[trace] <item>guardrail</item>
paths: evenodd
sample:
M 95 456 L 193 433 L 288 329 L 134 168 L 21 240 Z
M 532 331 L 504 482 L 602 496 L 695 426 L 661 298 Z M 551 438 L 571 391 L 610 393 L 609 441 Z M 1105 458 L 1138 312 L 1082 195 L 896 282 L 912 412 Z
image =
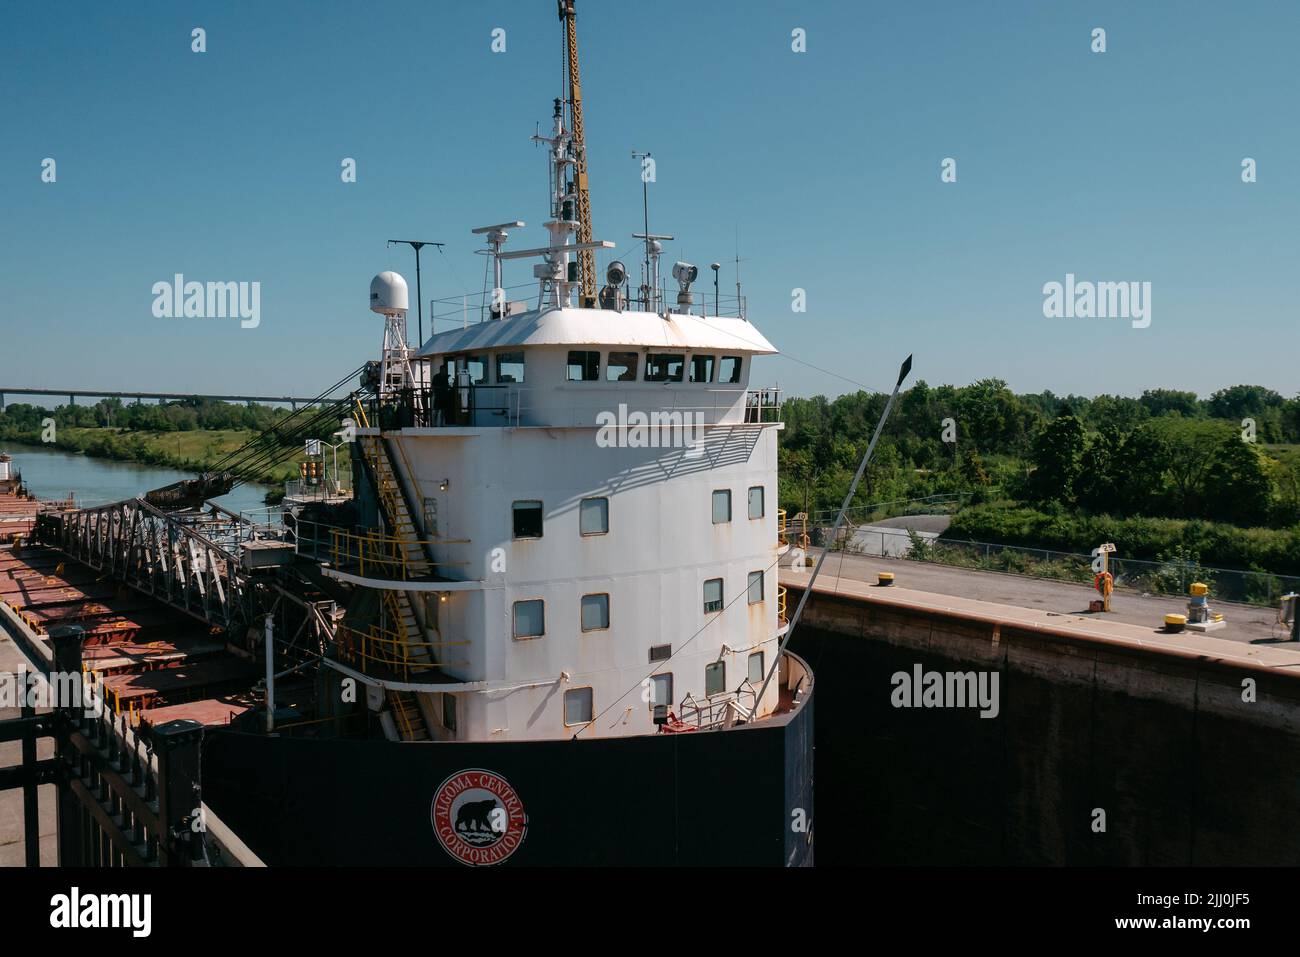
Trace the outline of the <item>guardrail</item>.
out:
M 426 581 L 441 567 L 468 566 L 469 561 L 429 561 L 425 556 L 429 547 L 472 544 L 472 540 L 440 538 L 423 539 L 405 538 L 388 535 L 376 529 L 354 530 L 300 520 L 295 523 L 292 537 L 297 553 L 321 561 L 327 561 L 336 569 L 354 570 L 362 577 L 381 578 L 398 581 Z M 412 546 L 419 546 L 418 554 L 412 554 Z
M 700 700 L 690 693 L 682 700 L 680 721 L 687 724 L 694 723 L 699 730 L 711 730 L 728 727 L 752 713 L 756 709 L 757 693 L 747 677 L 735 691 L 718 693 Z M 747 696 L 750 705 L 746 708 L 742 703 Z
M 774 387 L 743 390 L 701 386 L 655 389 L 655 405 L 644 404 L 647 393 L 611 384 L 575 382 L 557 387 L 583 399 L 569 403 L 556 398 L 557 389 L 542 390 L 515 384 L 476 384 L 436 390 L 429 387 L 410 387 L 367 401 L 363 421 L 384 431 L 413 427 L 599 427 L 612 421 L 619 429 L 706 427 L 731 424 L 773 424 L 781 422 L 782 392 Z
M 470 645 L 469 640 L 409 642 L 399 633 L 372 624 L 365 631 L 341 626 L 337 631 L 337 648 L 340 659 L 355 664 L 362 673 L 379 677 L 389 675 L 374 675 L 375 671 L 387 671 L 409 682 L 415 674 L 442 666 L 467 666 L 469 661 L 446 661 L 436 656 L 444 648 Z M 427 661 L 411 655 L 422 650 L 428 655 Z

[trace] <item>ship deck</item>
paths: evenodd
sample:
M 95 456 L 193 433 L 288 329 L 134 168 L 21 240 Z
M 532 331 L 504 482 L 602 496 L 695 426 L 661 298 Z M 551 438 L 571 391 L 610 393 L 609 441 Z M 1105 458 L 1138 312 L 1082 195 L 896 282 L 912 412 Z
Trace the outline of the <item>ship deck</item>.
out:
M 114 710 L 127 711 L 135 722 L 146 727 L 185 717 L 209 726 L 224 725 L 256 705 L 247 690 L 257 678 L 257 665 L 235 654 L 201 622 L 130 589 L 41 545 L 0 549 L 0 614 L 8 631 L 16 631 L 48 661 L 52 651 L 48 633 L 57 627 L 75 625 L 84 629 L 83 667 L 100 681 Z

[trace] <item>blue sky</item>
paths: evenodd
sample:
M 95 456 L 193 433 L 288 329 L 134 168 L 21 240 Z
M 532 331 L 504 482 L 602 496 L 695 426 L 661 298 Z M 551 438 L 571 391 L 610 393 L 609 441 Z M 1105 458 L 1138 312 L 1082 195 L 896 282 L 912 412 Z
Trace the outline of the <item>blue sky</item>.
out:
M 915 352 L 914 376 L 936 383 L 1003 377 L 1018 391 L 1139 393 L 1150 386 L 1209 391 L 1247 381 L 1295 395 L 1300 194 L 1292 164 L 1300 151 L 1294 47 L 1300 36 L 1300 3 L 843 2 L 577 2 L 595 229 L 632 266 L 642 198 L 633 148 L 655 153 L 651 229 L 676 235 L 666 254 L 700 264 L 723 261 L 723 291 L 732 285 L 737 233 L 750 317 L 791 358 L 764 360 L 755 377 L 801 395 L 888 386 L 903 355 Z M 312 393 L 378 353 L 382 326 L 366 307 L 370 276 L 395 267 L 414 284 L 413 254 L 384 244 L 394 236 L 447 242 L 424 257 L 425 298 L 479 292 L 484 273 L 471 227 L 522 217 L 515 248 L 544 242 L 545 160 L 528 140 L 559 91 L 561 35 L 552 0 L 461 2 L 94 2 L 6 3 L 0 16 L 0 386 Z M 155 319 L 151 286 L 180 272 L 188 279 L 261 282 L 261 326 L 243 330 L 236 319 Z M 1042 286 L 1070 272 L 1082 280 L 1151 282 L 1152 325 L 1139 330 L 1123 319 L 1044 319 Z M 358 182 L 340 182 L 341 158 L 357 159 Z M 1258 161 L 1258 183 L 1241 183 L 1242 158 Z M 957 159 L 957 183 L 939 181 L 944 157 Z M 193 27 L 207 30 L 207 53 L 190 52 Z M 57 159 L 57 183 L 40 182 L 43 158 Z M 1107 30 L 1107 52 L 1090 52 L 1092 28 Z M 807 53 L 791 52 L 793 28 L 807 30 Z M 490 52 L 493 28 L 506 29 L 506 53 Z M 508 265 L 507 283 L 526 281 L 529 265 Z M 806 289 L 807 312 L 791 311 L 792 289 Z

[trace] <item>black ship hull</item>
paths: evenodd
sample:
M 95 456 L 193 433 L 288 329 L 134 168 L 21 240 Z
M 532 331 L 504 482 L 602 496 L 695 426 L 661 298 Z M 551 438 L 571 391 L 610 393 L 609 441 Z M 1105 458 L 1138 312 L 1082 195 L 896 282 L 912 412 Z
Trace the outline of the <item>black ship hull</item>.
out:
M 793 712 L 723 731 L 583 740 L 404 743 L 263 736 L 226 730 L 208 732 L 203 745 L 202 784 L 205 803 L 269 865 L 460 866 L 483 864 L 616 866 L 709 865 L 809 866 L 813 861 L 813 703 L 811 690 Z M 490 783 L 500 799 L 499 841 L 484 820 L 477 829 L 462 809 L 454 822 L 447 816 L 448 798 L 458 787 Z M 457 827 L 472 840 L 481 829 L 488 847 L 474 849 L 450 832 Z

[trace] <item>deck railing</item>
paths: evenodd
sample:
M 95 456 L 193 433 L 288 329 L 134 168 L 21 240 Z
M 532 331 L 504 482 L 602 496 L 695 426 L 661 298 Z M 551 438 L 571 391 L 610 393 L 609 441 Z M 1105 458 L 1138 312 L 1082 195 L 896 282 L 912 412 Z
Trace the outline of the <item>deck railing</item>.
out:
M 355 664 L 363 674 L 371 675 L 377 672 L 387 672 L 408 682 L 421 672 L 431 670 L 441 666 L 468 666 L 468 661 L 448 661 L 438 657 L 445 648 L 470 645 L 468 640 L 421 642 L 408 641 L 398 633 L 373 624 L 362 630 L 344 626 L 337 630 L 337 646 L 339 659 Z
M 686 724 L 694 724 L 699 730 L 710 730 L 727 727 L 754 711 L 758 693 L 747 678 L 735 691 L 717 693 L 700 700 L 690 693 L 682 700 L 680 721 Z
M 731 424 L 775 424 L 781 421 L 782 398 L 779 388 L 746 389 L 679 383 L 659 383 L 649 404 L 645 390 L 631 390 L 617 383 L 576 382 L 545 390 L 513 383 L 459 385 L 443 391 L 418 386 L 394 391 L 368 401 L 361 417 L 364 427 L 374 426 L 385 432 L 404 428 L 475 427 L 599 427 L 613 419 L 621 427 L 634 426 L 629 417 L 645 415 L 648 428 L 710 427 Z

